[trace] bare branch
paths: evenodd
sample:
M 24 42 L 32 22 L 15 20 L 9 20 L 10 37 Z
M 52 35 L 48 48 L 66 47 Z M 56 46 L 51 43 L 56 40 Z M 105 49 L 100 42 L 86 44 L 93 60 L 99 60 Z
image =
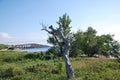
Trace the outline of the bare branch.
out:
M 50 34 L 53 34 L 51 30 L 50 32 L 47 28 L 47 26 L 42 23 L 39 24 L 43 27 L 42 28 L 41 30 L 44 30 Z

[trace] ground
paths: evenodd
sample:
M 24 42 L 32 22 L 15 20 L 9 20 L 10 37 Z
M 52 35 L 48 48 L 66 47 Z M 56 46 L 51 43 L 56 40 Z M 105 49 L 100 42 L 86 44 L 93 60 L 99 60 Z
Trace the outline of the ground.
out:
M 34 55 L 38 55 L 40 53 L 31 53 L 23 52 L 7 51 L 0 51 L 0 80 L 65 80 L 67 79 L 65 70 L 65 66 L 64 63 L 63 58 L 60 58 L 47 60 L 40 58 L 41 56 L 39 57 Z M 107 80 L 120 80 L 120 63 L 115 59 L 102 58 L 84 57 L 79 57 L 75 58 L 70 58 L 71 63 L 74 70 L 75 78 L 70 80 L 72 80 Z

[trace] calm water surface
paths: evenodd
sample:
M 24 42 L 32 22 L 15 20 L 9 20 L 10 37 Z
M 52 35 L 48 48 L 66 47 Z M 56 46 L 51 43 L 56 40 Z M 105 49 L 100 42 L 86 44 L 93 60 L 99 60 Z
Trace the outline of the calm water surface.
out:
M 25 51 L 30 52 L 45 52 L 51 47 L 44 47 L 42 48 L 33 48 L 29 49 L 17 50 L 21 52 L 27 52 Z

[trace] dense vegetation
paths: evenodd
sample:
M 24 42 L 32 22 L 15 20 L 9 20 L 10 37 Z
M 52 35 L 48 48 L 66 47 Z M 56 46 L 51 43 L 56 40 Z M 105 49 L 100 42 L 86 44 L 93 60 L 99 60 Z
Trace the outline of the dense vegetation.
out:
M 64 62 L 62 58 L 62 57 L 57 58 L 52 55 L 45 54 L 41 53 L 30 53 L 24 52 L 6 51 L 0 51 L 0 80 L 65 80 L 67 79 L 65 71 L 65 67 Z M 76 58 L 70 58 L 72 65 L 74 69 L 75 77 L 75 79 L 80 80 L 120 80 L 120 64 L 116 59 L 112 59 L 96 58 L 90 58 L 78 57 Z M 72 80 L 74 80 L 73 78 Z
M 0 50 L 8 48 L 8 46 L 4 44 L 0 44 Z
M 63 32 L 64 36 L 69 40 L 71 44 L 70 55 L 72 57 L 76 57 L 84 54 L 88 56 L 101 55 L 103 55 L 107 57 L 110 55 L 115 54 L 119 55 L 120 47 L 120 43 L 118 41 L 114 40 L 114 35 L 110 34 L 97 35 L 97 31 L 91 27 L 87 27 L 89 28 L 85 31 L 79 30 L 75 33 L 71 32 L 71 28 L 73 27 L 70 26 L 71 20 L 67 14 L 64 14 L 61 18 L 60 16 L 58 21 L 57 22 L 58 26 L 59 27 L 55 28 Z M 50 49 L 53 49 L 48 52 L 53 51 L 50 53 L 57 54 L 57 56 L 62 56 L 63 46 L 59 43 L 56 42 L 61 42 L 62 44 L 62 42 L 59 36 L 57 35 L 56 34 L 56 38 L 53 35 L 49 36 L 48 41 L 48 42 L 53 45 L 54 45 L 54 47 Z M 57 38 L 60 41 L 56 41 L 56 39 Z
M 15 48 L 15 47 L 8 45 L 4 44 L 0 44 L 0 50 L 14 50 Z
M 113 35 L 109 34 L 100 35 L 100 36 L 97 35 L 97 31 L 91 27 L 87 27 L 89 28 L 84 32 L 79 30 L 79 31 L 76 32 L 78 33 L 73 34 L 73 38 L 74 40 L 70 43 L 72 44 L 71 49 L 71 55 L 73 56 L 77 56 L 83 54 L 85 54 L 89 56 L 94 56 L 95 54 L 100 55 L 108 56 L 114 54 L 119 54 L 120 49 L 120 45 L 118 41 L 114 40 Z

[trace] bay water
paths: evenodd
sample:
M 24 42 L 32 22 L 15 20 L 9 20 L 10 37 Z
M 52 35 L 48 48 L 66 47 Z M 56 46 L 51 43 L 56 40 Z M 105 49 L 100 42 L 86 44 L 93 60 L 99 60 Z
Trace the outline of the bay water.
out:
M 45 47 L 41 48 L 35 48 L 25 49 L 21 49 L 17 51 L 21 52 L 45 52 L 49 49 L 51 48 L 49 47 Z

